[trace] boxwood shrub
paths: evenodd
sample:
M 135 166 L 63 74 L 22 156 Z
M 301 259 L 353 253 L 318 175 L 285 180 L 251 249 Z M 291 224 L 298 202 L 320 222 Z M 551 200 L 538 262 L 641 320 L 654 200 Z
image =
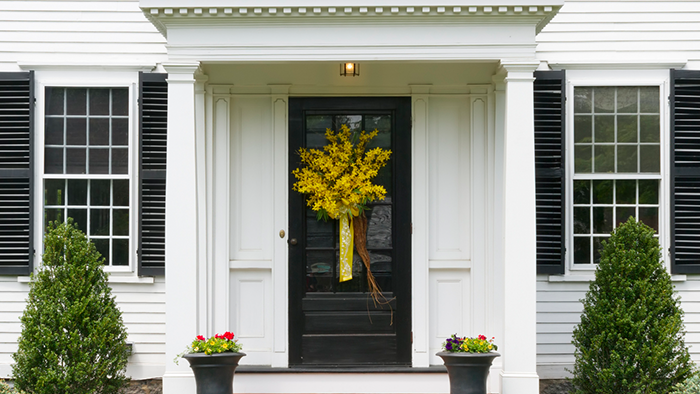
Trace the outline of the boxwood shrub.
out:
M 574 329 L 575 361 L 572 383 L 577 394 L 598 393 L 669 393 L 675 385 L 684 381 L 690 376 L 692 367 L 688 350 L 684 342 L 683 313 L 668 272 L 660 260 L 660 247 L 652 229 L 631 217 L 626 223 L 621 224 L 604 244 L 599 265 L 583 302 L 583 311 L 580 324 Z
M 125 375 L 127 360 L 127 335 L 120 312 L 109 287 L 107 274 L 103 269 L 104 260 L 84 234 L 69 219 L 68 223 L 51 223 L 45 236 L 42 266 L 33 274 L 26 308 L 21 318 L 22 330 L 17 351 L 14 355 L 13 374 L 15 387 L 29 394 L 51 394 L 60 393 L 83 394 L 109 394 L 116 393 L 129 382 Z

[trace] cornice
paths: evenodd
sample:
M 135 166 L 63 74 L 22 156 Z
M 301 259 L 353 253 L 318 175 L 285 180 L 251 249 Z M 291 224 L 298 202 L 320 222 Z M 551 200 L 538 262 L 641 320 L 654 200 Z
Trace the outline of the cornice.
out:
M 101 63 L 97 64 L 83 63 L 49 63 L 27 62 L 19 62 L 15 64 L 21 70 L 80 70 L 81 72 L 86 71 L 124 71 L 128 72 L 139 71 L 150 72 L 157 66 L 153 63 L 146 64 L 138 63 L 119 63 L 105 64 Z
M 432 19 L 439 18 L 445 21 L 472 17 L 475 21 L 486 19 L 494 23 L 502 22 L 512 22 L 513 18 L 527 18 L 537 23 L 537 33 L 541 30 L 558 11 L 563 1 L 556 2 L 552 5 L 552 0 L 541 0 L 545 5 L 487 5 L 441 6 L 430 5 L 420 6 L 307 6 L 279 7 L 266 6 L 238 7 L 161 7 L 141 6 L 142 11 L 145 15 L 163 35 L 167 37 L 167 24 L 172 22 L 194 24 L 207 24 L 215 21 L 234 20 L 238 22 L 247 21 L 253 22 L 257 21 L 304 22 L 316 20 L 350 19 L 365 18 L 370 23 L 373 17 L 377 21 L 390 21 L 391 19 L 402 20 Z

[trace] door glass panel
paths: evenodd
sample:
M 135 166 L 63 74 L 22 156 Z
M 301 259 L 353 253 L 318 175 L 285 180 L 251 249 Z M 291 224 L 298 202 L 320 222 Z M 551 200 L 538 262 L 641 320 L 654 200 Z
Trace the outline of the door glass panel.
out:
M 359 132 L 363 130 L 363 115 L 334 115 L 333 130 L 338 131 L 343 124 L 347 125 L 351 132 Z M 368 130 L 364 129 L 367 131 L 372 131 Z
M 337 220 L 320 221 L 316 220 L 316 212 L 306 207 L 305 255 L 306 259 L 306 292 L 320 292 L 341 293 L 354 292 L 358 293 L 367 291 L 366 269 L 362 260 L 355 251 L 353 261 L 353 279 L 339 283 L 339 232 Z M 390 158 L 389 163 L 381 169 L 374 179 L 374 183 L 384 186 L 387 192 L 384 200 L 370 203 L 365 214 L 368 220 L 367 248 L 370 255 L 371 265 L 375 278 L 384 292 L 392 292 L 393 236 L 393 206 L 392 202 L 393 162 Z M 327 144 L 325 133 L 328 127 L 337 132 L 344 123 L 354 132 L 379 130 L 378 134 L 370 143 L 367 149 L 377 148 L 392 149 L 392 118 L 390 114 L 306 114 L 305 119 L 305 135 L 306 147 L 320 149 Z
M 337 231 L 335 231 L 334 221 L 328 220 L 330 221 L 317 220 L 315 212 L 307 208 L 306 217 L 307 242 L 306 244 L 307 248 L 328 248 L 333 251 L 337 240 Z
M 325 133 L 327 128 L 332 128 L 332 116 L 328 115 L 310 115 L 306 117 L 306 148 L 322 148 L 326 143 Z
M 335 257 L 335 253 L 331 251 L 307 251 L 306 256 L 306 292 L 328 292 L 332 291 L 332 285 L 334 277 L 333 272 Z
M 372 207 L 371 210 L 365 213 L 368 219 L 367 246 L 369 250 L 389 248 L 389 250 L 392 246 L 392 209 L 391 204 L 378 204 Z

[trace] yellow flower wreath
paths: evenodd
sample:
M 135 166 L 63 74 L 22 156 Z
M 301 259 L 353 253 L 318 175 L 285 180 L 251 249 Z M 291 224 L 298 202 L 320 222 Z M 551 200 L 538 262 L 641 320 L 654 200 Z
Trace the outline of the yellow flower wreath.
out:
M 326 138 L 329 142 L 322 150 L 300 148 L 298 152 L 303 166 L 291 172 L 297 180 L 292 189 L 307 195 L 307 205 L 317 212 L 317 220 L 338 219 L 340 227 L 340 282 L 352 279 L 352 262 L 353 238 L 357 250 L 367 269 L 367 277 L 372 295 L 375 300 L 380 291 L 370 271 L 369 254 L 366 249 L 366 240 L 367 220 L 363 213 L 367 209 L 366 204 L 376 200 L 383 200 L 386 194 L 385 187 L 371 183 L 373 179 L 390 158 L 391 150 L 375 148 L 365 152 L 368 142 L 377 135 L 378 131 L 354 133 L 345 125 L 341 125 L 341 129 L 337 134 L 330 129 L 326 129 Z M 353 222 L 353 217 L 359 218 Z
M 292 189 L 307 195 L 307 205 L 318 213 L 317 219 L 339 219 L 341 215 L 346 214 L 357 217 L 365 209 L 368 202 L 384 199 L 386 192 L 384 186 L 373 184 L 372 180 L 388 161 L 391 154 L 390 150 L 375 148 L 365 152 L 368 142 L 377 135 L 378 131 L 353 133 L 346 125 L 342 125 L 340 130 L 337 134 L 328 128 L 325 135 L 329 142 L 322 150 L 299 148 L 299 154 L 303 167 L 294 170 L 293 175 L 297 180 Z

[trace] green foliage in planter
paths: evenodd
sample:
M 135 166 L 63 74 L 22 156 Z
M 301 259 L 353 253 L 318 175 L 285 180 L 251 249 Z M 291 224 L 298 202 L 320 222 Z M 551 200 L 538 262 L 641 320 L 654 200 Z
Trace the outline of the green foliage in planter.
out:
M 129 382 L 124 374 L 127 362 L 127 336 L 120 312 L 108 284 L 107 274 L 103 269 L 104 260 L 90 241 L 70 221 L 66 223 L 51 223 L 45 237 L 45 248 L 42 267 L 33 275 L 26 310 L 21 318 L 22 328 L 18 350 L 14 355 L 13 375 L 15 386 L 29 394 L 51 394 L 60 393 L 83 394 L 105 394 L 116 393 Z
M 688 350 L 684 343 L 683 313 L 679 298 L 675 296 L 670 277 L 660 260 L 660 247 L 652 229 L 630 217 L 627 222 L 619 226 L 604 245 L 595 277 L 583 302 L 584 308 L 580 323 L 574 330 L 572 341 L 576 348 L 572 383 L 577 394 L 598 393 L 668 393 L 674 386 L 690 376 L 692 366 Z
M 688 379 L 681 383 L 677 384 L 671 394 L 700 394 L 700 371 L 695 371 Z

